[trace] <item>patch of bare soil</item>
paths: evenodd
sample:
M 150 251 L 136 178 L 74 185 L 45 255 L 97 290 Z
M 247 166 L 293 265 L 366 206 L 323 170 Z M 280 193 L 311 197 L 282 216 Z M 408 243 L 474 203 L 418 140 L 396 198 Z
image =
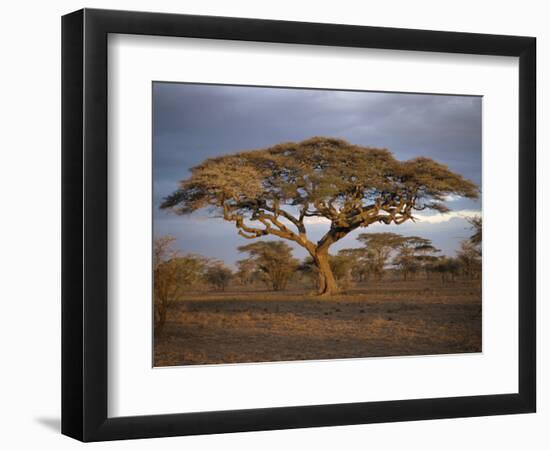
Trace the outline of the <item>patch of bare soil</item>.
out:
M 154 366 L 332 359 L 408 355 L 424 355 L 481 352 L 481 290 L 478 282 L 458 282 L 442 285 L 433 281 L 380 283 L 352 288 L 347 293 L 331 298 L 319 298 L 299 289 L 282 292 L 254 291 L 250 292 L 196 293 L 172 305 L 164 330 L 154 341 Z

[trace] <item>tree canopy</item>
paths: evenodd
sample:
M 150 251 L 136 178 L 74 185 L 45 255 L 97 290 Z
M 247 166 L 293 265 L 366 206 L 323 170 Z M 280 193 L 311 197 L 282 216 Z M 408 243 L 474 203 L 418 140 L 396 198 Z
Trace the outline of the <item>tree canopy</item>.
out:
M 223 262 L 219 261 L 212 261 L 206 268 L 204 275 L 206 281 L 213 286 L 216 290 L 224 291 L 226 288 L 233 275 L 232 270 L 225 266 Z
M 404 243 L 407 238 L 399 234 L 388 232 L 382 232 L 380 233 L 361 233 L 357 238 L 358 241 L 364 244 L 364 248 L 369 257 L 372 271 L 378 279 L 381 279 L 386 265 L 392 252 L 399 248 Z
M 430 239 L 428 239 L 416 236 L 405 236 L 399 246 L 398 253 L 394 259 L 393 263 L 403 274 L 405 281 L 411 273 L 412 275 L 417 271 L 426 263 L 431 262 L 435 254 L 441 251 L 434 247 Z
M 248 235 L 262 234 L 271 227 L 270 234 L 282 228 L 276 223 L 279 218 L 285 218 L 300 228 L 305 217 L 320 216 L 343 228 L 355 228 L 376 222 L 399 223 L 411 218 L 413 210 L 433 209 L 447 211 L 443 202 L 450 193 L 476 199 L 479 193 L 476 185 L 429 158 L 419 157 L 404 162 L 396 160 L 388 150 L 353 145 L 338 139 L 318 137 L 296 143 L 284 143 L 268 148 L 231 154 L 209 159 L 191 169 L 192 176 L 180 182 L 180 187 L 163 201 L 161 208 L 171 208 L 182 215 L 207 206 L 214 206 L 223 210 L 227 219 L 237 222 L 242 233 Z M 250 219 L 264 224 L 263 228 L 249 228 L 243 223 L 247 213 Z M 281 209 L 285 204 L 299 208 L 297 217 Z

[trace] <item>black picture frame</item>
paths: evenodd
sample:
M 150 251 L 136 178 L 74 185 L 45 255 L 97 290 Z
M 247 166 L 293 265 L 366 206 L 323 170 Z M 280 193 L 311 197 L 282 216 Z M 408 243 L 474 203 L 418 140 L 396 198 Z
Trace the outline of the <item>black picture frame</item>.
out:
M 536 412 L 536 40 L 531 37 L 462 33 L 234 18 L 84 9 L 62 17 L 62 433 L 83 441 L 93 441 L 308 427 L 464 417 Z M 107 414 L 108 385 L 107 374 L 107 234 L 107 37 L 109 33 L 168 36 L 350 47 L 509 56 L 519 57 L 519 289 L 519 392 L 491 395 L 271 408 L 109 418 Z

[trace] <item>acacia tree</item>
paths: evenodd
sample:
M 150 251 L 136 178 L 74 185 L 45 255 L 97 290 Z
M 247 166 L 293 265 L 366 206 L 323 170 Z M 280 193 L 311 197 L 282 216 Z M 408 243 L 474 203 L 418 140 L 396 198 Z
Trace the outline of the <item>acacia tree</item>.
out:
M 330 266 L 335 278 L 339 284 L 345 283 L 350 281 L 351 276 L 351 272 L 353 265 L 353 259 L 349 256 L 341 254 L 331 255 L 330 254 L 329 259 Z
M 461 242 L 459 250 L 457 252 L 457 257 L 461 264 L 464 275 L 469 279 L 473 279 L 478 278 L 481 271 L 481 262 L 480 247 L 473 243 L 469 240 L 465 240 Z
M 225 266 L 223 262 L 219 261 L 212 261 L 208 266 L 205 271 L 204 276 L 205 280 L 217 290 L 224 291 L 229 283 L 233 275 L 232 270 Z
M 357 240 L 364 244 L 368 253 L 371 255 L 370 262 L 372 268 L 372 272 L 378 280 L 381 280 L 383 276 L 385 268 L 392 253 L 398 249 L 403 244 L 407 238 L 399 234 L 387 232 L 380 233 L 361 233 L 357 238 Z
M 422 268 L 424 268 L 425 263 L 431 260 L 435 253 L 441 251 L 433 246 L 431 240 L 415 236 L 404 236 L 400 244 L 398 252 L 393 261 L 393 263 L 403 275 L 405 281 L 412 275 Z
M 365 248 L 349 248 L 343 249 L 338 252 L 338 256 L 344 256 L 350 259 L 350 272 L 353 279 L 359 282 L 362 282 L 368 279 L 369 275 L 374 272 L 374 254 Z
M 285 242 L 279 241 L 270 241 L 266 242 L 256 242 L 244 246 L 238 247 L 239 252 L 247 253 L 251 256 L 246 260 L 253 263 L 255 268 L 272 288 L 275 291 L 284 290 L 298 265 L 298 261 L 292 257 L 292 249 Z
M 442 283 L 446 283 L 450 277 L 451 281 L 455 282 L 455 277 L 459 274 L 461 266 L 460 261 L 456 258 L 443 256 L 438 258 L 434 261 L 430 263 L 429 269 L 440 274 Z
M 257 268 L 255 262 L 249 259 L 237 261 L 237 265 L 238 269 L 236 276 L 242 285 L 252 285 L 257 277 Z
M 178 189 L 164 199 L 161 208 L 168 208 L 179 214 L 186 214 L 209 206 L 222 212 L 224 219 L 234 223 L 240 235 L 248 239 L 271 235 L 292 241 L 306 249 L 313 259 L 319 273 L 319 295 L 330 295 L 339 291 L 329 263 L 329 248 L 352 231 L 375 223 L 400 224 L 412 219 L 414 210 L 433 209 L 441 212 L 449 210 L 442 202 L 450 194 L 474 198 L 479 195 L 476 185 L 429 158 L 421 157 L 399 162 L 388 150 L 358 146 L 336 138 L 316 137 L 297 143 L 284 143 L 263 149 L 241 152 L 208 159 L 191 169 L 191 176 L 181 181 Z M 311 241 L 306 228 L 307 217 L 323 218 L 330 223 L 330 229 L 317 242 Z

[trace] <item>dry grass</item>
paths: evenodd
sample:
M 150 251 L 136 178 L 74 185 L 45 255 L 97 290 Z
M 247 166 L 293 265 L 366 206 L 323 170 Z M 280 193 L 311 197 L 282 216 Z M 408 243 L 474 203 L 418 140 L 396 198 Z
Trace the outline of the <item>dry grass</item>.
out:
M 265 291 L 210 293 L 194 293 L 171 306 L 165 328 L 155 342 L 155 366 L 323 359 L 477 352 L 481 352 L 481 291 L 478 283 L 458 282 L 443 286 L 436 282 L 419 281 L 371 284 L 350 289 L 347 293 L 331 298 L 319 298 L 298 289 L 278 293 Z

